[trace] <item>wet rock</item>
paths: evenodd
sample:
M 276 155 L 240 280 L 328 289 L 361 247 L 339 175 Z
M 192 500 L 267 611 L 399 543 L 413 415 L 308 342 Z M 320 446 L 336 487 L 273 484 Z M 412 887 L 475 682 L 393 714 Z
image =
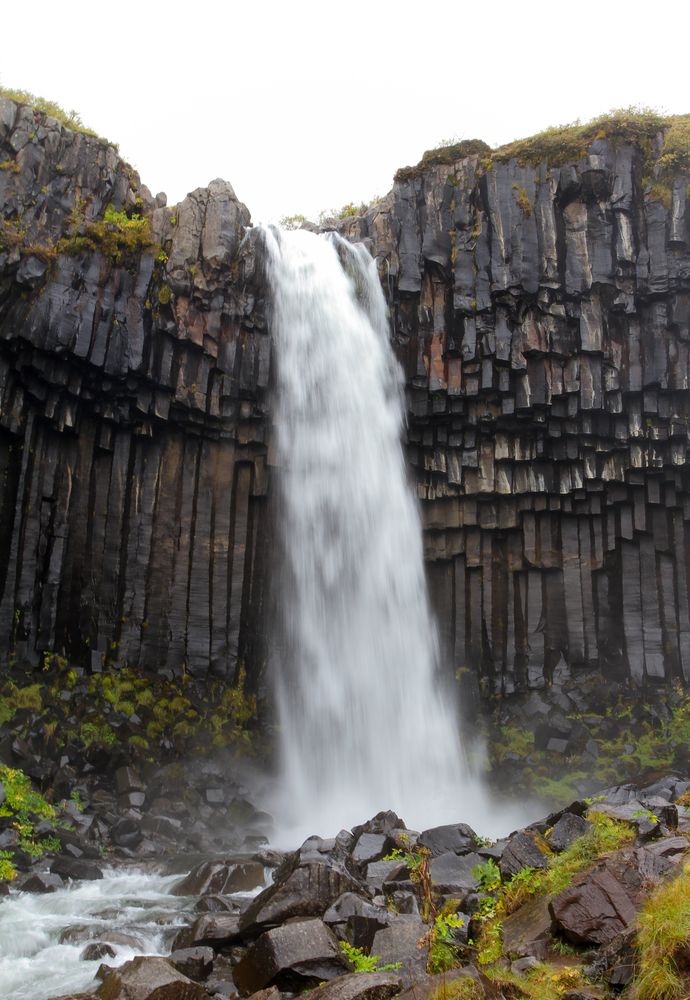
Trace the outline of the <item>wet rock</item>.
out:
M 206 861 L 197 866 L 171 890 L 171 894 L 178 896 L 195 895 L 219 895 L 251 890 L 264 883 L 264 866 L 257 862 L 228 863 L 224 861 Z
M 564 813 L 553 827 L 552 831 L 546 837 L 547 842 L 552 850 L 559 852 L 564 850 L 577 839 L 589 831 L 592 826 L 583 817 L 570 813 Z
M 59 875 L 52 873 L 35 873 L 23 881 L 20 887 L 23 892 L 43 893 L 51 893 L 64 885 L 63 879 Z
M 505 878 L 510 877 L 526 867 L 542 869 L 548 868 L 548 859 L 546 853 L 539 848 L 533 836 L 525 832 L 520 832 L 511 837 L 502 854 L 499 864 L 501 875 Z
M 115 950 L 111 945 L 106 942 L 101 941 L 97 941 L 88 944 L 82 951 L 79 956 L 82 961 L 99 961 L 105 958 L 114 958 L 116 954 Z
M 634 905 L 620 882 L 604 867 L 575 879 L 573 886 L 556 896 L 549 904 L 549 911 L 556 927 L 570 941 L 577 944 L 607 944 L 632 923 L 636 913 Z
M 192 948 L 174 950 L 169 957 L 169 961 L 177 970 L 190 979 L 199 982 L 208 978 L 214 966 L 214 953 L 211 947 L 194 947 Z
M 585 968 L 585 975 L 594 980 L 603 979 L 609 986 L 616 990 L 623 989 L 630 984 L 635 973 L 637 958 L 637 953 L 635 945 L 636 933 L 636 928 L 630 927 L 618 934 L 604 947 L 598 951 L 592 963 Z
M 346 968 L 335 937 L 320 919 L 307 919 L 288 923 L 264 932 L 249 949 L 246 955 L 234 970 L 234 979 L 241 994 L 246 996 L 271 984 L 294 991 L 342 975 Z
M 143 837 L 139 821 L 129 817 L 123 817 L 118 819 L 111 829 L 111 838 L 114 844 L 123 848 L 134 848 L 142 841 Z
M 422 832 L 417 842 L 418 846 L 425 847 L 435 857 L 449 852 L 458 854 L 469 853 L 477 846 L 477 838 L 475 832 L 468 825 L 460 823 L 435 827 Z
M 96 993 L 100 1000 L 206 1000 L 208 994 L 201 985 L 193 982 L 176 970 L 167 959 L 153 957 L 138 957 L 107 973 Z
M 203 896 L 194 904 L 194 911 L 201 913 L 228 912 L 238 912 L 239 908 L 237 902 L 231 897 L 226 897 L 214 895 Z
M 175 937 L 173 944 L 173 950 L 196 948 L 202 946 L 210 946 L 215 949 L 225 947 L 240 940 L 240 914 L 220 913 L 209 913 L 201 916 L 189 927 L 182 928 Z
M 310 992 L 310 1000 L 357 1000 L 388 1000 L 400 992 L 402 988 L 402 980 L 395 972 L 374 972 L 372 973 L 353 973 L 340 976 L 331 982 L 318 987 Z
M 240 927 L 243 932 L 253 934 L 268 926 L 280 924 L 290 917 L 301 917 L 322 916 L 330 905 L 345 892 L 353 892 L 357 895 L 369 896 L 368 890 L 343 868 L 334 864 L 320 863 L 298 864 L 297 857 L 277 873 L 274 883 L 257 896 L 240 918 Z
M 60 856 L 53 861 L 50 866 L 50 871 L 55 874 L 60 876 L 65 879 L 71 879 L 77 881 L 86 881 L 99 880 L 103 878 L 103 874 L 98 866 L 89 861 Z
M 282 1000 L 283 994 L 275 987 L 269 987 L 269 988 L 255 992 L 249 998 L 249 1000 Z

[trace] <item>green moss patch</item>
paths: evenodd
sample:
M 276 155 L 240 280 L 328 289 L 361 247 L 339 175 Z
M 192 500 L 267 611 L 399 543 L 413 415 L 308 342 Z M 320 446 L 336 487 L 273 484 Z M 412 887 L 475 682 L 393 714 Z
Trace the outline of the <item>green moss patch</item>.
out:
M 0 97 L 14 101 L 18 104 L 28 106 L 38 113 L 55 119 L 73 131 L 92 137 L 117 149 L 116 145 L 84 125 L 78 112 L 73 110 L 67 111 L 57 103 L 22 89 L 13 89 L 0 87 Z

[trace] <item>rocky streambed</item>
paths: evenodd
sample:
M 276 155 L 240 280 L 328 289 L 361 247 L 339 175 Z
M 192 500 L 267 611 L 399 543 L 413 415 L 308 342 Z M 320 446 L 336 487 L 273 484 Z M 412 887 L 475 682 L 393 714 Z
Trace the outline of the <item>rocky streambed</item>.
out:
M 645 968 L 644 927 L 661 894 L 683 887 L 690 879 L 685 863 L 690 842 L 690 781 L 671 774 L 646 787 L 616 786 L 588 800 L 578 800 L 497 842 L 489 842 L 463 822 L 414 832 L 393 812 L 382 812 L 362 825 L 328 839 L 311 836 L 295 852 L 276 851 L 265 843 L 254 850 L 215 852 L 179 875 L 161 858 L 156 870 L 124 859 L 89 881 L 77 879 L 55 886 L 52 873 L 35 871 L 0 901 L 0 980 L 6 1000 L 43 1000 L 67 993 L 90 1000 L 199 1000 L 216 995 L 279 999 L 309 990 L 317 1000 L 454 998 L 564 997 L 576 1000 L 628 988 Z M 683 961 L 669 954 L 684 989 Z M 177 867 L 190 867 L 181 856 Z

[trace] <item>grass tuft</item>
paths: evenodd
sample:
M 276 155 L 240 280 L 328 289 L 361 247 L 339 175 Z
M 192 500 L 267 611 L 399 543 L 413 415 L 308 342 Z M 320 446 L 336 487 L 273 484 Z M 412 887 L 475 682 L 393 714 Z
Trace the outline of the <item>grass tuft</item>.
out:
M 637 947 L 639 956 L 639 969 L 635 982 L 636 1000 L 678 1000 L 687 996 L 688 982 L 687 974 L 690 967 L 690 863 L 686 863 L 680 875 L 671 882 L 662 885 L 650 894 L 639 914 L 638 923 Z
M 21 89 L 15 89 L 0 87 L 0 98 L 5 98 L 13 101 L 18 104 L 28 106 L 38 113 L 54 118 L 69 129 L 93 138 L 112 146 L 117 149 L 116 145 L 84 125 L 78 112 L 73 110 L 67 111 L 55 102 Z

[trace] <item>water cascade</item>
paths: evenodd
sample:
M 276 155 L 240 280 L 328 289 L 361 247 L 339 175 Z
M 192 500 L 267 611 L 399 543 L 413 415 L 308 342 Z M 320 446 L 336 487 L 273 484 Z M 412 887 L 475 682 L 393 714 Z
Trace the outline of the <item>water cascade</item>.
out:
M 424 574 L 421 526 L 416 500 L 407 479 L 401 440 L 404 416 L 402 373 L 391 348 L 386 305 L 374 260 L 362 245 L 351 245 L 334 234 L 322 237 L 304 231 L 286 232 L 265 230 L 272 298 L 272 325 L 278 372 L 275 422 L 282 507 L 280 517 L 285 554 L 280 596 L 284 619 L 284 640 L 279 663 L 275 665 L 280 727 L 282 804 L 277 815 L 304 833 L 331 834 L 388 807 L 419 829 L 444 821 L 481 819 L 482 794 L 465 769 L 453 698 L 439 675 L 435 626 L 429 608 Z

